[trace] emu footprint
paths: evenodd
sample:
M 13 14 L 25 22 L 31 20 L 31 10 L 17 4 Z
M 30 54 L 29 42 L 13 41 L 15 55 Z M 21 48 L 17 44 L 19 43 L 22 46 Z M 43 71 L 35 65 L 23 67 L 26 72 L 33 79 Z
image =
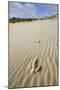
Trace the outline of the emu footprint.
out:
M 42 66 L 40 64 L 39 66 L 38 59 L 36 57 L 31 65 L 32 70 L 31 68 L 32 72 L 36 73 L 34 72 L 38 72 L 42 70 Z

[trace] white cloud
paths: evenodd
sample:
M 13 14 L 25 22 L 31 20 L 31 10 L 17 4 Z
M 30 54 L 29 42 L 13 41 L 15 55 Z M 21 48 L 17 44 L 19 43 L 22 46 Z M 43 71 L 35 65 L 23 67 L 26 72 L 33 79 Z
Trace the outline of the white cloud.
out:
M 35 17 L 45 16 L 44 15 L 46 16 L 47 15 L 52 15 L 57 12 L 57 5 L 50 4 L 52 5 L 48 4 L 45 6 L 45 4 L 41 5 L 43 4 L 40 4 L 36 5 L 38 4 L 28 3 L 14 2 L 10 1 L 9 4 L 9 18 L 14 17 L 20 17 L 25 18 L 32 17 L 30 18 Z M 38 7 L 39 6 L 40 11 L 39 9 L 39 12 L 38 10 L 37 6 Z M 40 9 L 41 10 L 43 10 L 41 13 Z M 44 11 L 43 9 L 45 9 L 45 13 Z
M 33 4 L 29 4 L 27 3 L 23 4 L 16 2 L 9 2 L 9 17 L 14 17 L 12 16 L 21 17 L 35 17 L 36 16 L 35 7 Z

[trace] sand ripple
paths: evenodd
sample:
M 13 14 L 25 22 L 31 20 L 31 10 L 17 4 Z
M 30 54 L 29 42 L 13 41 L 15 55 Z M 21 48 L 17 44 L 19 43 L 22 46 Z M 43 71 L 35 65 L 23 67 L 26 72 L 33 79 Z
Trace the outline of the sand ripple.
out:
M 16 45 L 15 46 L 14 50 L 12 45 L 13 45 L 12 43 L 11 47 L 12 47 L 10 54 L 11 53 L 13 54 L 9 55 L 9 88 L 25 87 L 40 86 L 56 85 L 58 85 L 58 71 L 57 60 L 55 59 L 59 59 L 57 57 L 57 37 L 56 30 L 56 28 L 54 32 L 54 28 L 56 23 L 54 25 L 52 21 L 49 22 L 49 26 L 49 27 L 46 26 L 45 22 L 44 25 L 45 26 L 43 29 L 43 26 L 41 26 L 42 31 L 40 31 L 41 36 L 39 35 L 40 42 L 41 43 L 35 43 L 34 45 L 34 42 L 30 45 L 24 48 L 22 45 L 23 49 L 23 50 L 16 47 L 19 47 L 20 44 L 18 42 L 17 40 L 17 42 L 19 44 L 13 44 Z M 32 72 L 32 63 L 34 63 L 34 59 L 37 58 L 39 62 L 39 66 L 40 65 L 42 66 L 42 70 L 40 71 L 34 72 L 36 73 Z M 53 29 L 51 32 L 51 29 L 49 30 L 46 30 L 47 29 L 49 29 L 50 26 L 51 27 L 51 22 L 52 24 Z M 39 28 L 38 32 L 37 30 L 38 34 L 39 34 L 40 27 L 40 23 L 39 21 L 39 25 L 36 26 L 39 26 L 38 30 Z M 20 32 L 18 31 L 16 38 L 19 39 L 17 38 L 19 34 L 18 33 Z M 9 32 L 12 34 L 13 32 L 14 31 Z M 36 39 L 34 36 L 34 39 L 32 41 Z M 44 29 L 44 28 L 47 28 L 45 30 L 45 32 Z M 16 50 L 13 52 L 11 51 Z M 33 25 L 35 26 L 34 23 Z M 21 28 L 23 27 L 22 25 Z M 35 31 L 36 33 L 36 28 Z M 43 34 L 42 32 L 43 30 Z M 47 33 L 48 31 L 48 35 Z M 11 37 L 13 37 L 12 35 Z

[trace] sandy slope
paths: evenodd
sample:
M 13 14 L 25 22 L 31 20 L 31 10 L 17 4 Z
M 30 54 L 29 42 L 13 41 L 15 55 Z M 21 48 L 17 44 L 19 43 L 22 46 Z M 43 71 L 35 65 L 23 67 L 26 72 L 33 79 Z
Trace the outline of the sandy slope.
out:
M 57 36 L 58 38 L 57 31 L 58 33 L 57 24 L 57 19 L 53 19 L 49 20 L 41 20 L 29 22 L 21 23 L 9 24 L 9 88 L 21 87 L 25 87 L 40 86 L 54 85 L 58 85 L 58 48 L 57 44 L 58 46 L 57 38 L 58 40 Z M 34 64 L 34 60 L 36 57 L 39 61 L 39 65 L 43 66 L 42 67 L 42 70 L 38 72 L 34 73 L 32 72 L 32 68 L 31 66 L 33 62 Z M 36 43 L 38 42 L 35 40 L 40 40 L 40 43 Z

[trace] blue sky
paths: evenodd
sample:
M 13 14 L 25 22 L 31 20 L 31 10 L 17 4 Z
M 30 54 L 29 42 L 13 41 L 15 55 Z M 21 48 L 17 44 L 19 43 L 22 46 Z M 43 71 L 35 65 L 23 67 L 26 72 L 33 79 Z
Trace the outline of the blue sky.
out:
M 14 2 L 10 1 L 9 4 L 9 18 L 15 17 L 24 18 L 38 18 L 48 16 L 53 15 L 57 13 L 57 5 L 56 4 L 52 5 L 54 4 L 45 4 L 37 3 L 39 4 L 34 3 L 30 3 L 18 2 Z

